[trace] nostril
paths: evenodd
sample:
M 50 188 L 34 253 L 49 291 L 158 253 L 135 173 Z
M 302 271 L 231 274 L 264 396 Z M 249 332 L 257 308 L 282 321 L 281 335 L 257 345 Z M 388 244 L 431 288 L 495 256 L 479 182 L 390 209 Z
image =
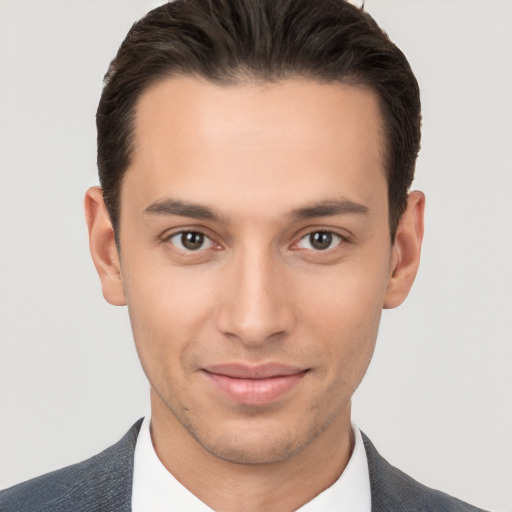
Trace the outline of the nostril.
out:
M 223 309 L 217 320 L 218 328 L 224 335 L 237 338 L 242 343 L 249 346 L 257 346 L 265 343 L 274 342 L 280 340 L 286 336 L 292 331 L 294 323 L 291 315 L 285 311 L 276 309 L 270 310 L 265 314 L 260 314 L 256 317 L 249 318 L 236 314 L 236 311 Z

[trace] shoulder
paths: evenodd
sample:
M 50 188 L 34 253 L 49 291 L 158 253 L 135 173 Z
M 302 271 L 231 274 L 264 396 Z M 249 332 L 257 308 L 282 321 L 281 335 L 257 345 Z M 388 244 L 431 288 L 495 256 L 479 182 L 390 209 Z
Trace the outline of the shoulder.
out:
M 130 510 L 134 450 L 139 429 L 142 420 L 138 420 L 119 442 L 93 457 L 85 461 L 41 476 L 0 491 L 0 511 L 5 512 L 67 512 L 71 510 L 75 512 L 112 511 L 120 512 Z
M 442 492 L 428 487 L 418 482 L 390 464 L 381 456 L 366 435 L 362 433 L 368 460 L 372 499 L 372 511 L 379 512 L 437 512 L 441 511 L 446 512 L 486 512 L 482 510 Z

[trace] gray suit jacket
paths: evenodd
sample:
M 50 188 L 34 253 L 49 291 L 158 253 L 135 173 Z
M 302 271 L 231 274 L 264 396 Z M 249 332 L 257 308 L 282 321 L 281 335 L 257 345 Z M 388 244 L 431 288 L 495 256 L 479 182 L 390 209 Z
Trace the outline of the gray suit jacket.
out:
M 130 512 L 134 455 L 135 444 L 142 420 L 139 420 L 119 442 L 97 455 L 85 461 L 30 480 L 0 492 L 0 512 Z M 391 465 L 380 455 L 367 437 L 363 434 L 364 442 L 368 458 L 372 498 L 372 512 L 483 512 L 481 510 L 438 491 L 425 487 Z

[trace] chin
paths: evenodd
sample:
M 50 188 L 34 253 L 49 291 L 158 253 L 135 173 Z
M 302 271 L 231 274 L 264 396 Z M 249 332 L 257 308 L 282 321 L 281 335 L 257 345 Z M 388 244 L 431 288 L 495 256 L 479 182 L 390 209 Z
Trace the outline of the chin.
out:
M 288 439 L 267 439 L 263 440 L 261 439 L 248 442 L 241 439 L 220 439 L 215 441 L 210 445 L 202 443 L 204 448 L 217 458 L 231 463 L 243 465 L 272 464 L 282 462 L 291 458 L 303 448 L 296 440 L 292 441 Z
M 300 452 L 313 442 L 324 429 L 318 429 L 313 426 L 305 432 L 298 432 L 292 428 L 285 429 L 282 424 L 278 425 L 275 424 L 257 428 L 253 425 L 238 425 L 236 428 L 232 425 L 227 428 L 223 429 L 222 433 L 211 431 L 205 436 L 197 435 L 197 432 L 192 434 L 205 450 L 217 458 L 231 463 L 244 465 L 265 464 L 272 464 L 286 461 Z

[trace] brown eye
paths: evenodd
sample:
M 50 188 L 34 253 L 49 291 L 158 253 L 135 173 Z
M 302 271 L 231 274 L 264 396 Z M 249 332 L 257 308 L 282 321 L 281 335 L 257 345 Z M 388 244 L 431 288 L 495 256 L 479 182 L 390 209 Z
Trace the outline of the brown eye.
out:
M 328 232 L 324 232 L 320 231 L 321 232 L 316 232 L 309 235 L 310 241 L 311 246 L 318 250 L 324 250 L 329 248 L 331 244 L 333 239 L 332 234 Z
M 184 247 L 189 250 L 195 250 L 200 249 L 203 244 L 204 240 L 204 235 L 200 233 L 192 232 L 185 232 L 187 233 L 182 233 L 181 238 L 181 242 Z
M 334 246 L 342 242 L 343 238 L 339 235 L 335 233 L 328 231 L 316 231 L 310 233 L 301 239 L 298 245 L 300 248 L 318 251 L 322 251 L 330 249 Z
M 205 249 L 212 246 L 212 241 L 206 236 L 202 233 L 193 231 L 184 231 L 177 233 L 170 237 L 169 241 L 179 249 L 183 251 L 197 251 L 201 249 Z

